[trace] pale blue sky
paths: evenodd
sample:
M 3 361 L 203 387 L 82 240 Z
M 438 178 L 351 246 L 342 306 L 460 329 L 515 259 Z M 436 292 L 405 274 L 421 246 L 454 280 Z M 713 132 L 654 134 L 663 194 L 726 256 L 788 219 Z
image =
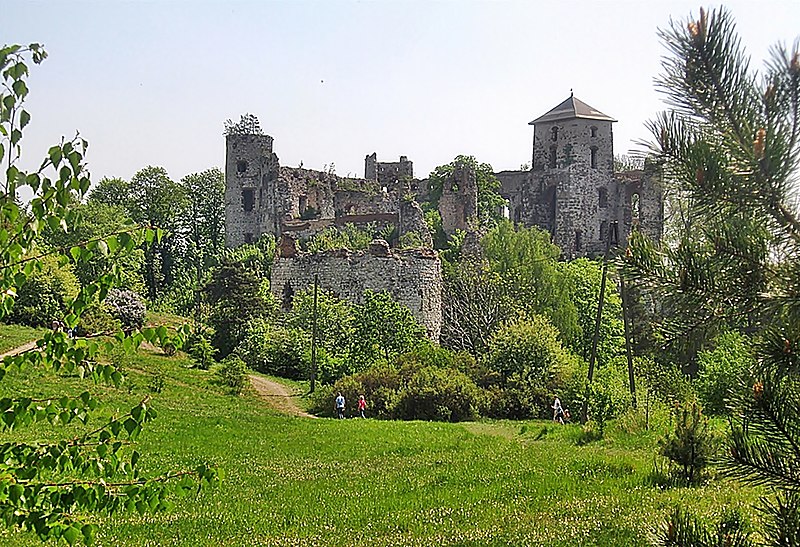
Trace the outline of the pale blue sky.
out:
M 663 107 L 652 83 L 664 51 L 655 30 L 698 10 L 700 3 L 677 1 L 454 2 L 378 1 L 217 2 L 211 1 L 116 2 L 37 2 L 0 0 L 1 42 L 12 43 L 43 42 L 51 55 L 31 76 L 28 108 L 33 116 L 24 143 L 26 163 L 37 163 L 50 145 L 78 130 L 90 143 L 88 158 L 94 181 L 108 175 L 128 178 L 145 165 L 163 165 L 174 179 L 224 163 L 223 121 L 246 112 L 257 114 L 266 133 L 275 137 L 275 150 L 283 165 L 317 168 L 334 161 L 339 175 L 363 176 L 363 156 L 375 151 L 381 161 L 395 161 L 402 154 L 413 160 L 418 178 L 458 154 L 470 154 L 498 169 L 515 169 L 530 159 L 532 128 L 527 123 L 565 99 L 573 87 L 576 97 L 615 118 L 615 153 L 626 153 L 637 139 L 647 137 L 643 123 Z M 726 2 L 735 16 L 743 42 L 760 68 L 770 45 L 780 40 L 790 43 L 800 32 L 800 1 Z

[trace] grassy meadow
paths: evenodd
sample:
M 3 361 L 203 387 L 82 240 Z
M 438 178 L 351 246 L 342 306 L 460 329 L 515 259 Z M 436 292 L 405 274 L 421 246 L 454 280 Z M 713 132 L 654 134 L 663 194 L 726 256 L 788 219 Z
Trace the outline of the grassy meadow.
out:
M 205 545 L 374 545 L 535 545 L 548 546 L 605 545 L 622 546 L 649 545 L 649 533 L 678 502 L 701 514 L 719 516 L 728 505 L 754 515 L 749 505 L 757 499 L 760 491 L 718 479 L 698 489 L 662 490 L 648 484 L 660 431 L 626 433 L 622 423 L 610 426 L 605 439 L 579 447 L 580 425 L 555 426 L 547 422 L 483 422 L 456 424 L 296 418 L 276 414 L 252 392 L 235 398 L 211 381 L 214 373 L 191 369 L 185 356 L 165 357 L 155 350 L 144 350 L 124 363 L 127 381 L 124 387 L 88 386 L 104 400 L 103 410 L 93 417 L 90 425 L 113 413 L 123 413 L 149 393 L 160 416 L 139 437 L 142 469 L 151 472 L 187 467 L 204 460 L 223 468 L 226 476 L 220 486 L 180 500 L 173 512 L 154 515 L 127 514 L 97 518 L 102 527 L 96 544 L 108 546 Z M 9 373 L 0 384 L 0 396 L 38 395 L 83 391 L 89 382 L 35 370 Z M 0 442 L 57 438 L 65 432 L 38 426 L 0 435 Z M 0 544 L 12 546 L 39 545 L 34 535 L 0 528 Z M 158 375 L 165 380 L 162 393 L 152 393 L 148 387 Z

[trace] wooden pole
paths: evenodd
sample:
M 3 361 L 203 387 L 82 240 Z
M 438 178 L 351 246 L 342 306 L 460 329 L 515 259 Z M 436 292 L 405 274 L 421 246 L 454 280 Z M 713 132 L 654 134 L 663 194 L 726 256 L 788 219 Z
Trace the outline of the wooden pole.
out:
M 622 307 L 624 327 L 624 332 L 629 380 L 629 386 L 632 399 L 632 408 L 637 409 L 637 403 L 632 350 L 631 343 L 631 337 L 628 314 L 628 294 L 625 286 L 624 275 L 620 274 L 620 287 L 622 302 Z
M 581 423 L 586 423 L 588 419 L 588 388 L 593 379 L 602 314 L 607 277 L 608 263 L 612 239 L 612 234 L 616 233 L 616 223 L 610 223 L 608 229 L 606 236 L 606 245 L 603 260 L 600 291 L 598 301 L 595 325 L 592 342 L 592 352 L 591 350 L 587 379 L 587 392 L 582 405 L 581 414 Z
M 310 391 L 312 394 L 315 390 L 316 376 L 317 365 L 316 364 L 316 350 L 317 328 L 318 280 L 318 274 L 315 274 L 314 279 L 313 304 L 312 325 L 312 335 L 311 358 L 310 385 Z

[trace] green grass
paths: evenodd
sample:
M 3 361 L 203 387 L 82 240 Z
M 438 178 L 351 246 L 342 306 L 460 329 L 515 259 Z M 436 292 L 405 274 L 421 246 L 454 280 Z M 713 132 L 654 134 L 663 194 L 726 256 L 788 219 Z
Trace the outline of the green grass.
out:
M 33 340 L 37 340 L 47 330 L 40 328 L 35 328 L 17 325 L 12 325 L 0 324 L 0 353 L 13 349 Z
M 167 358 L 147 350 L 125 365 L 129 381 L 124 389 L 94 386 L 106 403 L 92 424 L 111 413 L 123 412 L 149 393 L 147 386 L 154 375 L 166 377 L 164 392 L 151 395 L 159 416 L 140 438 L 141 465 L 146 472 L 188 467 L 205 459 L 225 469 L 226 480 L 218 487 L 178 501 L 176 510 L 168 514 L 102 517 L 98 545 L 419 545 L 454 545 L 629 546 L 648 545 L 648 534 L 675 504 L 682 503 L 701 514 L 719 516 L 727 505 L 738 507 L 753 515 L 749 505 L 757 499 L 759 491 L 718 480 L 696 490 L 663 490 L 647 485 L 659 432 L 631 434 L 611 426 L 606 439 L 580 447 L 576 445 L 580 426 L 556 426 L 548 422 L 487 422 L 457 424 L 292 418 L 276 414 L 251 394 L 235 399 L 211 383 L 212 373 L 189 368 L 186 357 Z M 0 396 L 81 391 L 87 384 L 75 378 L 61 378 L 37 371 L 9 374 L 0 384 Z M 0 435 L 0 442 L 15 439 L 56 438 L 65 432 L 27 429 Z M 0 544 L 15 546 L 39 544 L 33 535 L 0 529 Z

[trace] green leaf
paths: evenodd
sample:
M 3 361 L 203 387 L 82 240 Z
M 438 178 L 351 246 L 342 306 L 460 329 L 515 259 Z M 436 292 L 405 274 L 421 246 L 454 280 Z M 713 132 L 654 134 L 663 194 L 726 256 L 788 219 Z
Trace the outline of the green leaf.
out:
M 62 159 L 62 152 L 59 146 L 55 146 L 50 148 L 48 153 L 51 161 L 56 168 L 60 163 Z
M 138 422 L 137 422 L 132 418 L 127 418 L 124 423 L 123 426 L 128 435 L 132 436 L 134 432 L 139 426 Z
M 23 80 L 16 80 L 12 85 L 12 89 L 17 96 L 21 99 L 27 95 L 28 91 L 27 86 Z
M 74 545 L 82 535 L 81 531 L 74 527 L 70 526 L 63 531 L 62 536 L 68 543 L 70 545 Z
M 20 114 L 20 127 L 23 128 L 27 126 L 30 121 L 30 115 L 26 110 L 22 110 Z M 2 153 L 0 153 L 0 157 L 2 157 Z

